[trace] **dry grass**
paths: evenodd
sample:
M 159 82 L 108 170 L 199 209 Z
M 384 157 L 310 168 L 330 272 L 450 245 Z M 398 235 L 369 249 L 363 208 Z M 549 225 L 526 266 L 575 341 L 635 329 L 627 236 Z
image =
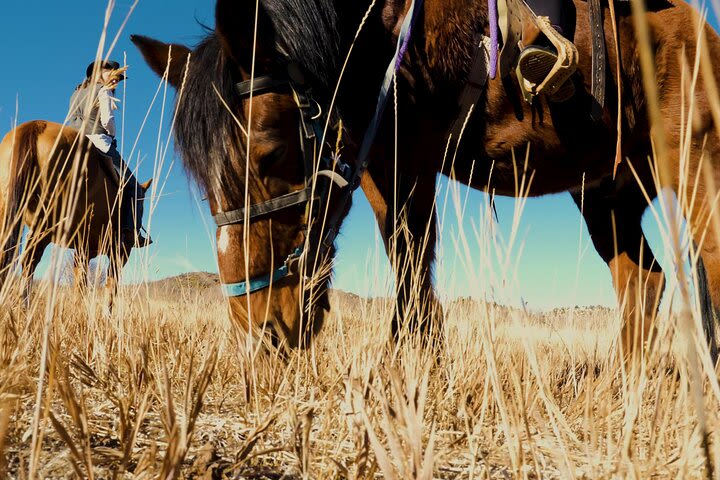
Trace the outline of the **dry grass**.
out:
M 660 319 L 660 344 L 631 375 L 616 350 L 619 322 L 616 311 L 603 309 L 561 310 L 536 314 L 478 301 L 450 301 L 445 304 L 446 321 L 436 350 L 418 348 L 412 338 L 399 346 L 387 344 L 392 302 L 334 294 L 332 311 L 311 349 L 287 354 L 267 349 L 254 358 L 228 321 L 225 305 L 210 276 L 188 276 L 178 281 L 123 287 L 111 313 L 100 289 L 81 293 L 55 284 L 36 288 L 31 306 L 23 306 L 21 281 L 10 280 L 0 290 L 0 478 L 349 478 L 425 479 L 434 478 L 706 478 L 719 471 L 720 447 L 717 442 L 720 389 L 695 332 L 697 309 L 683 280 L 668 278 L 670 293 L 681 290 L 682 305 Z M 481 279 L 500 293 L 510 283 L 521 249 L 517 228 L 526 198 L 519 198 L 510 239 L 501 239 L 493 227 L 489 205 L 475 232 L 459 232 L 455 243 L 469 280 Z M 666 202 L 656 215 L 668 229 L 662 234 L 681 274 L 687 239 L 678 232 L 679 222 Z M 437 207 L 441 225 L 448 210 L 462 219 L 466 201 L 450 188 Z M 162 171 L 170 139 L 159 141 L 156 169 Z M 532 178 L 523 177 L 517 196 L 524 197 Z M 683 197 L 676 204 L 685 213 L 694 199 Z M 162 188 L 154 187 L 150 214 Z M 704 439 L 709 438 L 710 463 L 706 462 Z M 104 50 L 105 31 L 98 52 Z
M 149 295 L 145 288 L 124 290 L 121 303 L 112 315 L 102 315 L 99 302 L 81 298 L 69 290 L 61 292 L 52 311 L 48 361 L 37 430 L 33 430 L 43 336 L 44 298 L 29 313 L 21 308 L 5 308 L 0 328 L 0 449 L 8 477 L 26 478 L 31 469 L 39 478 L 377 478 L 519 478 L 703 477 L 703 454 L 684 369 L 668 352 L 651 357 L 641 378 L 628 382 L 617 362 L 611 341 L 619 328 L 613 311 L 588 309 L 570 319 L 570 311 L 531 315 L 498 306 L 464 302 L 449 304 L 445 346 L 436 353 L 407 346 L 397 351 L 386 346 L 390 310 L 386 301 L 369 301 L 335 293 L 332 313 L 311 352 L 295 352 L 285 359 L 270 351 L 249 362 L 242 343 L 235 339 L 222 302 L 201 287 L 164 286 Z M 718 427 L 717 400 L 710 393 L 705 398 L 709 425 L 714 433 Z M 711 444 L 714 460 L 720 452 L 715 442 Z

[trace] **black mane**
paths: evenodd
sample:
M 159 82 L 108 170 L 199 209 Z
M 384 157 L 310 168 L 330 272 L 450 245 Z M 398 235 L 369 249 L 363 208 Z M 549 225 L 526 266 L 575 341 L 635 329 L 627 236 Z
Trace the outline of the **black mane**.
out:
M 334 85 L 337 80 L 338 68 L 340 57 L 340 42 L 339 23 L 334 0 L 260 0 L 275 26 L 276 32 L 280 32 L 278 39 L 281 48 L 290 60 L 302 66 L 306 74 L 310 74 L 317 83 L 316 88 L 326 89 Z
M 231 201 L 240 202 L 244 195 L 245 179 L 245 137 L 236 122 L 246 125 L 241 102 L 234 89 L 237 68 L 225 52 L 214 33 L 210 33 L 193 51 L 185 84 L 177 99 L 175 132 L 176 142 L 186 168 L 204 191 L 209 193 L 222 186 L 223 195 Z M 297 63 L 312 80 L 316 91 L 325 90 L 336 82 L 340 45 L 337 19 L 333 0 L 260 0 L 276 29 L 278 47 L 289 61 Z M 220 97 L 227 103 L 230 111 L 223 104 Z M 252 183 L 249 187 L 252 196 L 254 189 Z

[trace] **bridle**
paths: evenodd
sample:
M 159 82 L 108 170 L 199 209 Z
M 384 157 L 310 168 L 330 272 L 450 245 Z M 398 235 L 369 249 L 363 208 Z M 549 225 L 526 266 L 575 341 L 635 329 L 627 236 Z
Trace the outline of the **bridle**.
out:
M 325 233 L 318 241 L 315 250 L 307 253 L 306 246 L 313 238 L 313 221 L 307 221 L 315 215 L 306 208 L 306 228 L 305 241 L 291 252 L 280 267 L 267 274 L 253 277 L 237 283 L 220 283 L 226 297 L 240 297 L 270 287 L 273 283 L 298 273 L 301 260 L 306 256 L 305 265 L 313 265 L 316 258 L 324 258 L 333 246 L 340 224 L 354 191 L 360 186 L 360 180 L 368 165 L 369 152 L 378 130 L 388 98 L 391 85 L 409 43 L 411 30 L 421 11 L 422 0 L 413 0 L 401 26 L 395 53 L 386 70 L 374 113 L 360 146 L 354 168 L 338 159 L 322 156 L 319 160 L 319 168 L 315 171 L 314 153 L 323 141 L 328 112 L 324 114 L 318 103 L 313 99 L 311 88 L 306 84 L 304 76 L 298 66 L 292 62 L 288 63 L 285 75 L 267 75 L 240 82 L 235 85 L 236 93 L 242 98 L 270 93 L 282 88 L 291 88 L 299 111 L 299 133 L 304 165 L 304 187 L 300 189 L 245 208 L 218 212 L 213 216 L 217 227 L 248 223 L 259 217 L 295 206 L 314 204 L 328 204 L 331 185 L 336 184 L 340 190 L 339 205 L 329 213 L 323 225 Z M 324 182 L 320 189 L 315 188 L 321 183 L 315 181 L 321 176 L 327 177 L 331 182 Z
M 235 91 L 242 98 L 259 96 L 287 88 L 291 90 L 299 111 L 299 135 L 304 167 L 304 187 L 300 189 L 250 206 L 227 211 L 219 211 L 213 217 L 218 228 L 228 225 L 250 223 L 256 219 L 278 211 L 301 205 L 320 205 L 329 201 L 330 189 L 327 183 L 321 186 L 315 180 L 319 177 L 326 177 L 349 196 L 356 187 L 349 182 L 354 180 L 353 169 L 337 157 L 321 156 L 317 172 L 314 159 L 324 135 L 324 127 L 327 117 L 313 98 L 311 88 L 306 85 L 304 77 L 298 66 L 290 62 L 284 75 L 267 75 L 240 82 L 235 85 Z M 309 242 L 305 241 L 301 245 L 295 248 L 280 266 L 268 274 L 256 276 L 237 283 L 220 284 L 226 297 L 239 297 L 268 287 L 275 282 L 298 273 L 300 261 L 305 254 L 305 245 Z M 327 233 L 314 252 L 322 258 L 334 241 L 339 216 L 331 215 L 326 225 Z M 310 234 L 313 222 L 309 217 L 317 217 L 306 207 L 306 239 Z

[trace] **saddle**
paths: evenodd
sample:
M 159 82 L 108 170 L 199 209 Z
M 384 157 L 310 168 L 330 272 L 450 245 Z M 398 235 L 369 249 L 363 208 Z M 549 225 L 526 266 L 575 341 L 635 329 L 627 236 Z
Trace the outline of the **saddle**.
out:
M 497 0 L 498 25 L 502 39 L 502 48 L 498 59 L 493 53 L 494 48 L 490 41 L 482 32 L 477 32 L 475 38 L 476 51 L 466 84 L 458 100 L 459 114 L 450 130 L 450 134 L 455 141 L 459 141 L 466 123 L 483 91 L 489 76 L 493 78 L 494 62 L 498 61 L 500 78 L 507 78 L 517 63 L 522 49 L 527 45 L 532 45 L 540 34 L 544 34 L 556 49 L 559 57 L 544 81 L 536 85 L 529 85 L 518 75 L 523 96 L 530 104 L 534 97 L 540 94 L 553 95 L 577 69 L 578 53 L 574 43 L 560 35 L 550 23 L 549 18 L 536 15 L 525 0 Z M 589 17 L 592 33 L 592 68 L 591 91 L 593 99 L 590 115 L 596 121 L 602 117 L 605 102 L 606 52 L 601 0 L 587 0 L 589 4 Z M 609 0 L 612 10 L 614 1 L 625 2 L 629 0 Z

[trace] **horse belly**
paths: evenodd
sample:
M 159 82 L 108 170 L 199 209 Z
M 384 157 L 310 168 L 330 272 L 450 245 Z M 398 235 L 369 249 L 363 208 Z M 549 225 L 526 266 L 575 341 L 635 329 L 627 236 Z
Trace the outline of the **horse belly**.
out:
M 503 195 L 517 195 L 516 188 L 522 176 L 532 177 L 532 186 L 525 195 L 534 196 L 579 189 L 583 183 L 588 184 L 612 174 L 615 154 L 616 132 L 605 123 L 592 120 L 586 107 L 590 102 L 580 91 L 575 98 L 563 104 L 550 104 L 541 98 L 536 99 L 534 106 L 522 103 L 522 112 L 519 116 L 499 83 L 491 81 L 489 85 L 489 97 L 483 117 L 473 119 L 468 136 L 463 138 L 464 148 L 463 162 L 467 174 L 474 161 L 476 173 L 481 163 L 480 175 L 475 174 L 473 185 L 488 186 Z
M 614 138 L 607 132 L 597 128 L 564 132 L 562 125 L 559 131 L 555 125 L 538 126 L 529 121 L 524 123 L 510 118 L 507 122 L 494 122 L 482 127 L 486 134 L 472 135 L 462 140 L 463 144 L 452 167 L 454 178 L 475 188 L 494 190 L 498 194 L 506 196 L 536 196 L 567 191 L 579 190 L 583 184 L 587 186 L 612 174 L 614 163 Z M 531 182 L 529 189 L 523 192 L 516 191 L 524 176 L 526 185 Z M 450 174 L 450 167 L 446 167 L 444 174 Z

